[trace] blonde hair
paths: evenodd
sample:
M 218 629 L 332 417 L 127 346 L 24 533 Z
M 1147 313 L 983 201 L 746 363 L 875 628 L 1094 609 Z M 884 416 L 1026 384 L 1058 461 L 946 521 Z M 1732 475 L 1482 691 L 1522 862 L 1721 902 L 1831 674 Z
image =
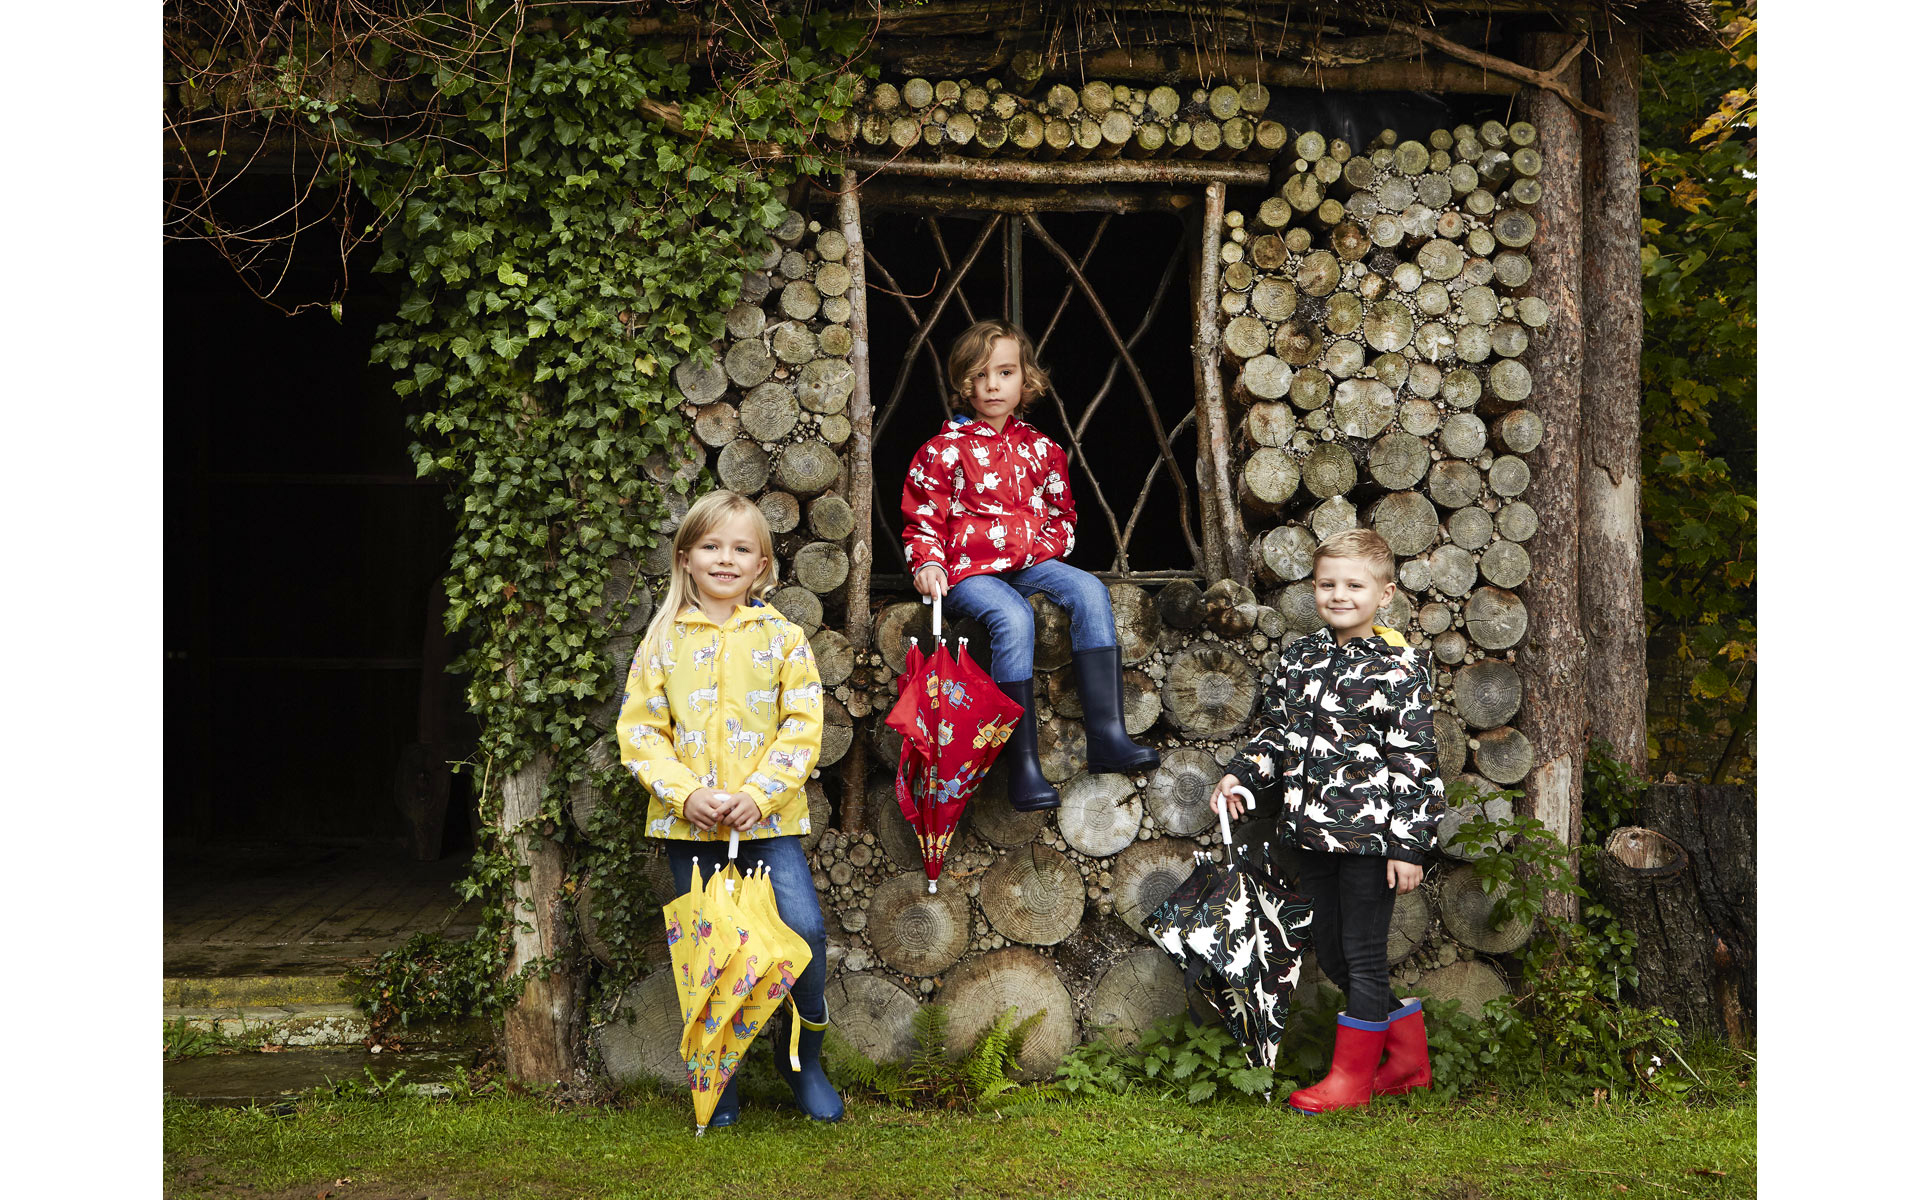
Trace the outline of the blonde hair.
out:
M 709 493 L 694 502 L 681 522 L 674 538 L 670 580 L 666 595 L 648 627 L 643 644 L 652 644 L 688 607 L 698 603 L 699 589 L 683 559 L 699 542 L 721 524 L 738 514 L 748 514 L 765 561 L 748 594 L 749 598 L 765 600 L 778 583 L 778 568 L 773 549 L 771 531 L 764 514 L 754 501 L 736 492 L 720 489 Z
M 985 371 L 993 353 L 994 342 L 1002 338 L 1011 338 L 1017 343 L 1023 377 L 1022 398 L 1015 411 L 1016 417 L 1023 417 L 1031 403 L 1046 392 L 1050 384 L 1049 376 L 1038 364 L 1034 345 L 1024 330 L 1009 321 L 994 319 L 979 321 L 968 327 L 955 341 L 949 352 L 947 370 L 950 392 L 948 407 L 952 412 L 970 412 L 973 380 Z
M 1333 534 L 1318 544 L 1313 557 L 1313 566 L 1316 572 L 1320 561 L 1325 558 L 1348 558 L 1364 560 L 1372 566 L 1376 579 L 1382 583 L 1392 583 L 1394 576 L 1394 558 L 1390 547 L 1378 533 L 1369 529 L 1352 529 Z

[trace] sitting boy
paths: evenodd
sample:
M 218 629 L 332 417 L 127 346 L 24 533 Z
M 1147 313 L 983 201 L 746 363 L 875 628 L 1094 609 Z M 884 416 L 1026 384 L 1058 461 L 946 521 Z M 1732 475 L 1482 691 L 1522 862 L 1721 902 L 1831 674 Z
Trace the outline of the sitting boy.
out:
M 1385 946 L 1396 894 L 1417 888 L 1445 804 L 1436 768 L 1429 674 L 1421 656 L 1394 630 L 1372 624 L 1379 610 L 1394 594 L 1392 553 L 1383 539 L 1371 530 L 1350 530 L 1328 537 L 1316 550 L 1313 575 L 1317 612 L 1327 626 L 1283 649 L 1275 677 L 1267 682 L 1254 733 L 1214 790 L 1211 803 L 1238 817 L 1243 805 L 1228 792 L 1243 784 L 1264 800 L 1279 792 L 1284 835 L 1302 851 L 1298 885 L 1314 904 L 1312 933 L 1319 965 L 1347 997 L 1347 1009 L 1338 1017 L 1332 1067 L 1324 1079 L 1289 1096 L 1290 1107 L 1308 1113 L 1366 1105 L 1373 1094 L 1395 1094 L 1432 1084 L 1420 1000 L 1397 1003 L 1389 985 Z

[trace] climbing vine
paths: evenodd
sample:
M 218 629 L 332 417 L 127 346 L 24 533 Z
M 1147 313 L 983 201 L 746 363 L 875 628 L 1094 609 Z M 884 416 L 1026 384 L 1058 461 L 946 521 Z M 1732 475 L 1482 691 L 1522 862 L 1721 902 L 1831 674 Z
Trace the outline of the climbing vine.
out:
M 214 90 L 267 130 L 291 127 L 324 152 L 310 192 L 349 191 L 374 218 L 344 238 L 379 236 L 376 272 L 399 280 L 397 309 L 378 329 L 371 359 L 395 371 L 418 474 L 445 480 L 457 521 L 446 580 L 448 626 L 468 647 L 456 662 L 481 729 L 475 769 L 488 836 L 462 889 L 486 905 L 479 944 L 504 963 L 516 865 L 500 828 L 501 782 L 538 756 L 548 768 L 540 814 L 519 832 L 565 842 L 569 787 L 610 781 L 585 755 L 608 721 L 627 663 L 606 647 L 648 602 L 636 566 L 667 532 L 703 470 L 670 375 L 686 359 L 709 359 L 746 272 L 760 266 L 795 182 L 832 166 L 815 144 L 853 100 L 868 28 L 784 5 L 699 4 L 702 38 L 690 48 L 635 35 L 634 21 L 661 5 L 536 6 L 495 0 L 397 5 L 239 4 L 196 25 L 174 13 L 174 27 L 225 38 L 225 47 L 177 50 L 181 106 L 191 115 Z M 627 931 L 647 928 L 635 788 L 605 787 L 593 914 L 615 947 L 616 975 L 630 979 L 641 958 Z

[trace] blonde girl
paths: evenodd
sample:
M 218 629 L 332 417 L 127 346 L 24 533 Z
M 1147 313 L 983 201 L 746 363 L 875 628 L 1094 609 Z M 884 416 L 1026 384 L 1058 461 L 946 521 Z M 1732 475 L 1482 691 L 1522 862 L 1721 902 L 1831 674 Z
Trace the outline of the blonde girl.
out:
M 692 862 L 701 845 L 739 833 L 741 870 L 767 867 L 781 919 L 812 947 L 812 961 L 790 987 L 801 1023 L 799 1072 L 775 1056 L 802 1109 L 817 1120 L 838 1120 L 844 1107 L 818 1062 L 826 1022 L 824 921 L 798 834 L 810 832 L 805 784 L 820 753 L 823 704 L 820 679 L 805 634 L 764 601 L 778 579 L 769 526 L 756 504 L 735 492 L 718 490 L 691 506 L 674 539 L 674 568 L 666 597 L 635 654 L 616 730 L 623 761 L 650 794 L 647 833 L 663 839 L 678 891 L 691 887 Z M 710 1124 L 728 1126 L 738 1119 L 737 1085 L 730 1079 Z

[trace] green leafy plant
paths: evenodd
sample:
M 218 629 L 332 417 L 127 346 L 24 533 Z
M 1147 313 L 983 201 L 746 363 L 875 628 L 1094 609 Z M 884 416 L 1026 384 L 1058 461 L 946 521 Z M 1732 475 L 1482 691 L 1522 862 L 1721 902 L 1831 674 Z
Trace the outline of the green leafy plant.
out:
M 169 1062 L 234 1052 L 244 1047 L 220 1031 L 196 1027 L 183 1016 L 165 1023 L 163 1029 L 163 1051 L 165 1060 Z
M 516 991 L 516 982 L 503 978 L 503 953 L 498 940 L 482 932 L 465 941 L 451 941 L 435 933 L 417 933 L 401 946 L 383 953 L 368 967 L 348 974 L 348 993 L 368 1016 L 374 1038 L 384 1040 L 415 1023 L 473 1017 L 496 1019 Z
M 874 1063 L 830 1027 L 824 1043 L 837 1077 L 845 1087 L 899 1107 L 988 1111 L 1000 1109 L 1020 1097 L 1041 1098 L 1054 1091 L 1049 1084 L 1024 1086 L 1012 1078 L 1025 1038 L 1045 1015 L 1044 1010 L 1022 1020 L 1012 1007 L 1000 1014 L 968 1051 L 955 1057 L 950 1048 L 948 1034 L 949 1015 L 944 1005 L 928 1004 L 916 1011 L 911 1027 L 917 1048 L 905 1062 Z
M 1250 1065 L 1245 1051 L 1222 1026 L 1200 1024 L 1185 1013 L 1154 1023 L 1131 1048 L 1121 1046 L 1105 1033 L 1071 1052 L 1056 1073 L 1055 1083 L 1063 1094 L 1083 1096 L 1122 1093 L 1140 1090 L 1197 1103 L 1233 1095 L 1271 1097 L 1278 1086 L 1290 1091 L 1296 1086 L 1289 1080 L 1277 1080 L 1273 1067 Z

